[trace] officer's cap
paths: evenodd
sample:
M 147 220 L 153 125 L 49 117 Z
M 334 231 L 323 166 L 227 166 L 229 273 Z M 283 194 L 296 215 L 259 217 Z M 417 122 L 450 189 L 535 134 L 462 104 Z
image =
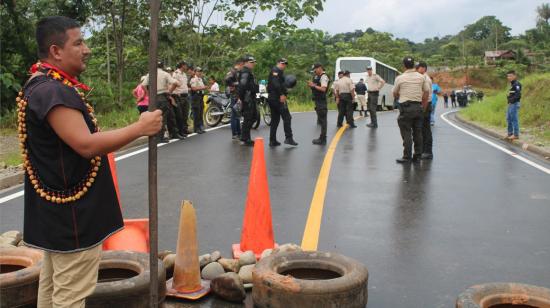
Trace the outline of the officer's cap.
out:
M 255 58 L 254 57 L 250 55 L 247 55 L 243 57 L 244 62 L 256 63 L 257 62 Z
M 366 69 L 368 70 L 372 70 L 373 68 L 370 66 L 369 65 Z
M 312 68 L 313 70 L 319 68 L 319 67 L 323 67 L 324 66 L 320 63 L 314 63 Z
M 196 72 L 202 72 L 202 68 L 197 66 L 195 69 Z
M 281 58 L 276 62 L 279 63 L 287 65 L 288 64 L 288 60 L 285 58 Z

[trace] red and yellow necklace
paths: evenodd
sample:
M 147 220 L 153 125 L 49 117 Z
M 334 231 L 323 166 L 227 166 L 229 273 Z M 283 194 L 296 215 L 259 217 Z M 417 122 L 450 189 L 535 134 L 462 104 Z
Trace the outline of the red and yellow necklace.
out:
M 90 160 L 90 168 L 85 176 L 76 185 L 71 188 L 63 190 L 57 190 L 49 187 L 41 180 L 39 172 L 32 164 L 29 158 L 29 150 L 27 144 L 27 140 L 26 109 L 28 104 L 23 91 L 20 91 L 16 101 L 18 108 L 18 128 L 21 152 L 22 152 L 23 166 L 33 188 L 40 197 L 50 202 L 58 204 L 63 204 L 73 202 L 80 199 L 87 193 L 94 183 L 101 164 L 101 156 L 96 156 Z M 84 94 L 81 90 L 87 91 L 89 88 L 64 72 L 56 67 L 46 63 L 38 62 L 31 67 L 31 72 L 43 71 L 49 77 L 60 82 L 65 85 L 73 88 L 81 97 L 87 108 L 88 113 L 94 125 L 94 133 L 99 131 L 93 108 L 87 101 Z

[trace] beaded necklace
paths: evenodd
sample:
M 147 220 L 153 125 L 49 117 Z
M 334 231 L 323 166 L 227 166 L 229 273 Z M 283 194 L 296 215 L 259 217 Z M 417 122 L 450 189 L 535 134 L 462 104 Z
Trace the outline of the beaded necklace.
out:
M 32 164 L 29 158 L 29 150 L 27 144 L 27 139 L 26 110 L 28 103 L 23 91 L 21 90 L 16 100 L 18 108 L 18 128 L 20 145 L 23 161 L 23 166 L 33 188 L 40 197 L 50 202 L 58 204 L 63 204 L 73 202 L 83 197 L 93 185 L 101 164 L 101 156 L 96 156 L 90 160 L 90 167 L 86 175 L 73 187 L 63 190 L 57 190 L 49 187 L 41 180 L 39 172 Z M 99 128 L 95 117 L 93 108 L 87 101 L 84 93 L 78 89 L 86 89 L 87 87 L 74 83 L 74 79 L 70 80 L 66 76 L 67 74 L 50 65 L 44 64 L 39 62 L 32 66 L 34 71 L 40 70 L 45 72 L 46 76 L 58 81 L 67 86 L 72 88 L 79 94 L 87 108 L 88 113 L 94 125 L 94 132 L 99 132 Z

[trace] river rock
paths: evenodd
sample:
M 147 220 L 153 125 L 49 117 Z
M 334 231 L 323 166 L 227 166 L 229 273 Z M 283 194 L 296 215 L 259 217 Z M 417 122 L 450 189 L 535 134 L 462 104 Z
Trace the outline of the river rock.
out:
M 221 275 L 225 273 L 224 269 L 220 263 L 216 262 L 211 262 L 205 266 L 201 272 L 201 275 L 203 279 L 208 280 L 212 280 Z
M 233 259 L 220 258 L 217 262 L 220 264 L 221 264 L 225 271 L 229 272 L 233 272 L 237 273 L 238 272 L 240 267 L 239 264 L 239 260 Z
M 160 252 L 159 251 L 158 256 L 159 260 L 164 260 L 165 257 L 170 254 L 173 254 L 173 252 L 169 250 L 164 250 Z
M 242 266 L 246 265 L 255 264 L 256 263 L 256 259 L 255 255 L 253 251 L 247 251 L 243 253 L 242 253 L 239 258 L 239 265 Z
M 260 260 L 265 258 L 266 257 L 270 256 L 273 252 L 273 249 L 267 249 L 263 251 L 260 257 Z
M 243 283 L 247 284 L 248 283 L 252 283 L 252 272 L 255 266 L 256 265 L 246 265 L 241 267 L 238 274 L 241 279 L 242 279 Z
M 228 272 L 223 274 L 216 278 L 211 281 L 211 289 L 213 293 L 225 300 L 235 302 L 242 302 L 246 297 L 246 293 L 241 279 L 237 274 L 232 272 Z
M 201 268 L 205 267 L 208 264 L 212 262 L 211 259 L 211 255 L 209 254 L 206 254 L 199 256 L 199 263 Z
M 210 254 L 211 258 L 211 261 L 214 262 L 218 261 L 221 257 L 221 252 L 219 251 L 215 251 Z
M 3 233 L 2 235 L 3 237 L 19 239 L 20 241 L 22 238 L 22 234 L 21 232 L 16 230 L 11 230 L 13 231 L 8 231 Z
M 168 254 L 162 259 L 165 270 L 170 271 L 168 270 L 173 270 L 175 263 L 176 254 Z
M 291 243 L 287 243 L 287 244 L 282 245 L 277 248 L 276 247 L 273 251 L 273 253 L 280 253 L 291 252 L 302 251 L 302 248 L 299 246 L 295 244 Z

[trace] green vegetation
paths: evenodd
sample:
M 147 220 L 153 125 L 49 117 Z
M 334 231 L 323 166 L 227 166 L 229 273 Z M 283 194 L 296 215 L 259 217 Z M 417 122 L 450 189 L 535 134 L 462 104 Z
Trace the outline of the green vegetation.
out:
M 550 145 L 550 72 L 543 74 L 534 74 L 520 80 L 523 86 L 521 105 L 519 116 L 520 118 L 520 130 L 534 136 L 537 141 L 541 142 L 547 146 Z M 504 89 L 496 94 L 485 98 L 483 102 L 471 104 L 469 107 L 460 112 L 466 119 L 488 125 L 497 128 L 506 128 L 507 89 Z

